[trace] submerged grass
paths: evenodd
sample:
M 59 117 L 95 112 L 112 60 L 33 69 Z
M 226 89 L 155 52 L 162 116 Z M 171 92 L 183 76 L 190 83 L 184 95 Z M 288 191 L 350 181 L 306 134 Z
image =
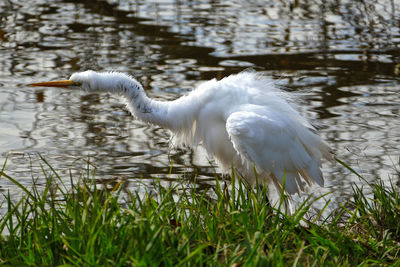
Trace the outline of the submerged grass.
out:
M 99 190 L 89 170 L 86 176 L 75 181 L 71 178 L 71 186 L 67 188 L 55 170 L 43 159 L 45 166 L 51 172 L 43 171 L 47 182 L 44 188 L 34 185 L 28 189 L 6 174 L 4 165 L 0 174 L 3 179 L 8 179 L 22 189 L 23 195 L 18 202 L 12 201 L 9 193 L 4 195 L 1 208 L 7 212 L 0 218 L 0 264 L 14 265 L 135 266 L 187 266 L 191 265 L 252 266 L 256 265 L 275 266 L 400 265 L 400 199 L 396 186 L 385 187 L 381 182 L 370 186 L 373 194 L 366 196 L 360 188 L 354 186 L 354 195 L 350 205 L 343 206 L 330 215 L 329 219 L 317 224 L 306 219 L 305 215 L 312 203 L 305 201 L 293 215 L 287 215 L 265 204 L 267 195 L 264 189 L 252 190 L 242 183 L 237 181 L 237 189 L 228 194 L 218 180 L 212 190 L 216 198 L 210 198 L 208 193 L 181 185 L 167 188 L 158 183 L 155 195 L 148 192 L 140 195 L 136 192 L 122 194 L 122 186 L 109 190 Z

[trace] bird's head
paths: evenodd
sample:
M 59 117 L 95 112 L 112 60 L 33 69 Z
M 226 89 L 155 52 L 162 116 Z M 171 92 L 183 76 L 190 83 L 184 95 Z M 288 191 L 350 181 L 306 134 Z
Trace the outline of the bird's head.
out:
M 58 87 L 71 89 L 80 88 L 90 88 L 90 80 L 88 76 L 92 72 L 94 73 L 94 71 L 83 71 L 85 72 L 79 72 L 72 74 L 70 78 L 67 80 L 51 81 L 34 83 L 28 84 L 29 86 L 52 87 Z
M 48 87 L 55 87 L 68 88 L 72 89 L 75 87 L 81 87 L 84 83 L 85 81 L 81 79 L 72 79 L 74 75 L 72 75 L 70 79 L 66 80 L 54 81 L 41 82 L 28 84 L 29 86 Z M 81 73 L 77 73 L 75 74 L 79 74 Z
M 79 72 L 72 74 L 70 78 L 66 80 L 51 81 L 41 82 L 29 84 L 30 86 L 47 87 L 58 87 L 72 89 L 81 88 L 89 91 L 94 90 L 99 86 L 97 86 L 97 82 L 99 79 L 100 74 L 96 72 L 91 70 L 87 70 L 89 71 Z
M 122 93 L 126 92 L 126 88 L 130 87 L 137 90 L 141 90 L 141 86 L 135 79 L 128 75 L 122 73 L 116 72 L 107 72 L 101 73 L 90 70 L 86 70 L 88 71 L 74 73 L 68 80 L 41 82 L 29 84 L 31 86 L 58 87 L 67 88 L 71 89 L 80 88 L 86 91 L 107 91 L 111 92 Z

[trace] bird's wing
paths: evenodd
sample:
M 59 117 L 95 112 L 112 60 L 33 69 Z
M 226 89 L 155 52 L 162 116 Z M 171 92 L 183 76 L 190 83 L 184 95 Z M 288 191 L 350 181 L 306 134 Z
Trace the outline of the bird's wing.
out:
M 318 149 L 320 140 L 318 136 L 313 133 L 301 124 L 292 120 L 281 114 L 266 109 L 261 111 L 241 111 L 233 113 L 227 118 L 226 128 L 235 149 L 241 158 L 255 165 L 258 171 L 262 170 L 270 175 L 272 179 L 277 180 L 282 184 L 285 175 L 285 188 L 287 192 L 292 194 L 303 188 L 304 181 L 309 184 L 314 181 L 323 186 L 323 180 L 320 168 L 320 162 L 321 154 Z

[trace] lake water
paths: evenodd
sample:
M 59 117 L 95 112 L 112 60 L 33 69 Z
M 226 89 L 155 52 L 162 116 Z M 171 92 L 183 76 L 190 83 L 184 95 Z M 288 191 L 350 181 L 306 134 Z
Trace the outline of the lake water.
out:
M 117 70 L 132 74 L 142 82 L 149 96 L 166 100 L 178 98 L 200 83 L 215 77 L 219 78 L 250 68 L 270 76 L 287 89 L 305 95 L 300 101 L 303 111 L 318 128 L 320 133 L 340 158 L 372 182 L 379 177 L 387 181 L 391 177 L 398 183 L 397 177 L 400 141 L 400 2 L 393 0 L 374 1 L 330 0 L 292 1 L 240 0 L 224 1 L 207 0 L 189 1 L 166 0 L 152 1 L 26 0 L 4 0 L 0 5 L 0 165 L 9 156 L 5 172 L 26 186 L 32 185 L 32 176 L 40 185 L 44 183 L 39 153 L 58 171 L 68 185 L 70 172 L 75 179 L 86 172 L 87 160 L 97 168 L 96 177 L 101 181 L 126 180 L 131 191 L 143 185 L 150 188 L 155 177 L 166 183 L 196 180 L 198 186 L 211 184 L 218 169 L 202 150 L 195 151 L 185 148 L 170 148 L 168 132 L 160 128 L 146 125 L 132 118 L 118 97 L 106 94 L 96 94 L 53 88 L 33 88 L 25 85 L 34 82 L 67 78 L 74 72 L 89 69 L 100 71 Z M 332 198 L 345 198 L 350 191 L 352 183 L 363 184 L 358 178 L 339 165 L 326 162 L 322 168 L 327 181 L 325 191 L 334 191 Z M 0 191 L 15 193 L 17 188 L 5 178 L 0 178 Z

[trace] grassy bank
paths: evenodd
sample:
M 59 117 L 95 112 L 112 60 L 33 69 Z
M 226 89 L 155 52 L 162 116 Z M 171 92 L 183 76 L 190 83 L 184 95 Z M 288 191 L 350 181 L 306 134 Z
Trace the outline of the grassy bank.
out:
M 284 266 L 391 265 L 400 265 L 400 195 L 394 187 L 385 188 L 381 183 L 372 185 L 373 197 L 366 197 L 360 189 L 354 187 L 354 198 L 352 202 L 331 214 L 330 218 L 321 224 L 308 223 L 308 228 L 299 224 L 310 206 L 306 202 L 292 216 L 285 215 L 265 204 L 266 191 L 262 190 L 254 191 L 239 182 L 239 188 L 228 196 L 219 184 L 211 190 L 215 198 L 211 199 L 207 193 L 180 186 L 169 188 L 158 185 L 156 195 L 147 193 L 140 195 L 134 192 L 122 194 L 122 187 L 115 186 L 112 191 L 98 190 L 89 172 L 86 177 L 71 177 L 72 188 L 65 188 L 56 172 L 48 165 L 49 172 L 44 172 L 47 183 L 39 192 L 37 185 L 28 190 L 3 171 L 0 179 L 10 179 L 24 191 L 24 196 L 17 202 L 13 202 L 7 193 L 3 196 L 2 208 L 7 212 L 0 218 L 0 232 L 4 233 L 0 240 L 0 264 L 13 265 L 65 265 L 88 266 L 174 266 L 203 265 L 240 266 L 250 265 Z

